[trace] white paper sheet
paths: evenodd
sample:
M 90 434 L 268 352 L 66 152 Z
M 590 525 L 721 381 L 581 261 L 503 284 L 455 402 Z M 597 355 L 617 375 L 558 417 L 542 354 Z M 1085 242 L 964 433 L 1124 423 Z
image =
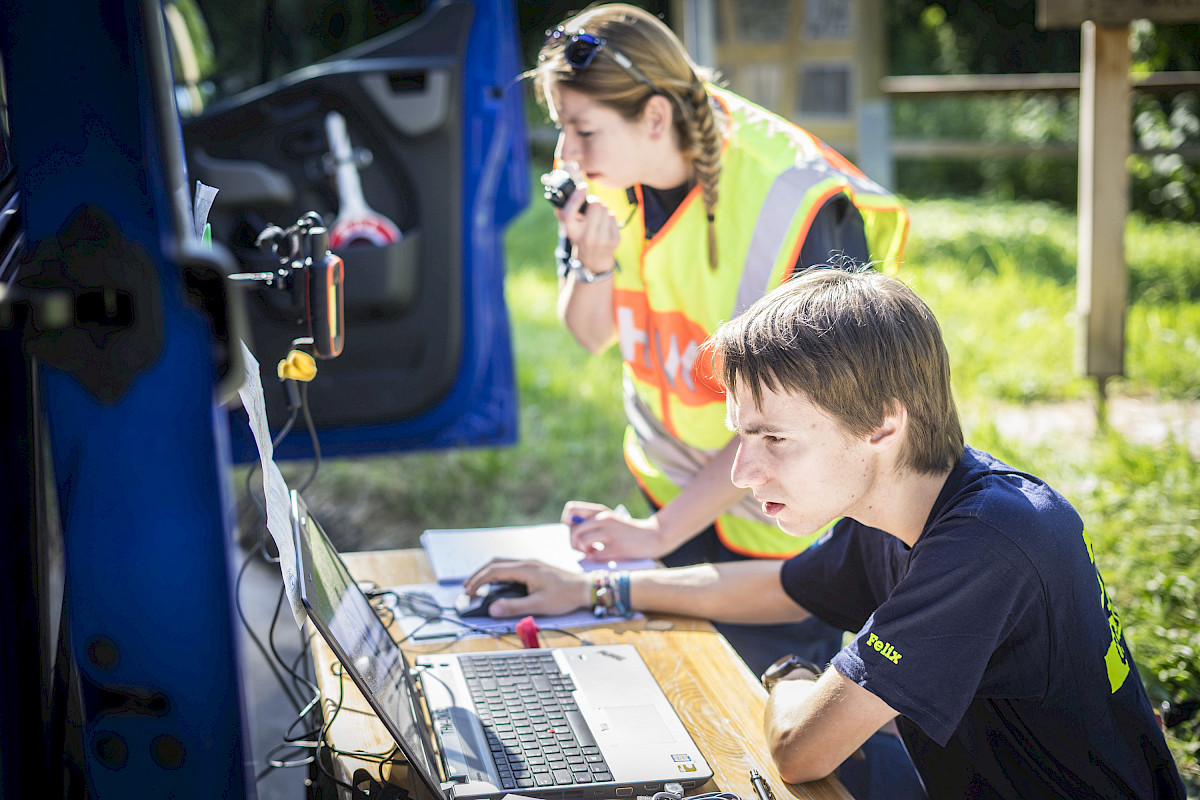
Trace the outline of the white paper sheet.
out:
M 289 491 L 282 474 L 273 460 L 273 446 L 266 417 L 265 400 L 258 362 L 244 342 L 240 342 L 245 366 L 244 380 L 239 390 L 239 395 L 246 410 L 259 453 L 263 477 L 267 527 L 277 547 L 282 578 L 291 609 L 298 625 L 302 628 L 307 616 L 300 599 L 295 547 L 292 538 Z
M 573 572 L 590 571 L 598 569 L 621 569 L 632 570 L 656 568 L 654 560 L 611 561 L 585 559 L 583 553 L 571 547 L 569 529 L 564 523 L 536 525 L 461 529 L 429 529 L 419 537 L 437 580 L 444 583 L 460 584 L 478 569 L 493 558 L 534 559 Z

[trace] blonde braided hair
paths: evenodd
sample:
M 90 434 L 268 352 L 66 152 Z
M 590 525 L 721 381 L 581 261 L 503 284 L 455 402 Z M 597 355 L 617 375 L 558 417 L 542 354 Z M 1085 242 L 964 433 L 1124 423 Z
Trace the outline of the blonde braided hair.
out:
M 698 78 L 693 84 L 690 100 L 692 114 L 689 120 L 690 138 L 693 143 L 693 152 L 689 152 L 696 180 L 700 185 L 707 216 L 708 256 L 710 269 L 715 271 L 718 265 L 717 256 L 715 214 L 719 195 L 718 186 L 721 169 L 720 159 L 723 140 L 722 131 L 713 108 L 713 104 L 703 83 Z

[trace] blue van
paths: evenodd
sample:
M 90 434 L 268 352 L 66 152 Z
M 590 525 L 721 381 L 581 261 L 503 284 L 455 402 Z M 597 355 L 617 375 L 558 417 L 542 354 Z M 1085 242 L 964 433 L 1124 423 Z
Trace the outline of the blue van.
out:
M 95 3 L 0 0 L 0 519 L 9 550 L 0 591 L 0 797 L 254 797 L 233 604 L 232 466 L 258 455 L 236 393 L 244 373 L 242 342 L 262 368 L 266 410 L 282 459 L 312 455 L 306 431 L 280 436 L 295 403 L 274 374 L 293 349 L 324 355 L 303 399 L 327 455 L 508 443 L 515 439 L 517 406 L 503 280 L 503 228 L 527 205 L 529 181 L 514 3 L 500 2 L 368 0 L 106 0 Z

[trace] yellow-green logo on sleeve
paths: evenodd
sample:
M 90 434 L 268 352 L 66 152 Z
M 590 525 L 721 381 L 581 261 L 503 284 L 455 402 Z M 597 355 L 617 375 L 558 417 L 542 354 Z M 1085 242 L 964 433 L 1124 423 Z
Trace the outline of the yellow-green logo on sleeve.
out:
M 891 643 L 881 640 L 873 633 L 869 633 L 866 645 L 881 653 L 884 657 L 889 659 L 893 663 L 898 663 L 902 656 L 893 646 Z
M 1111 643 L 1105 655 L 1106 669 L 1112 693 L 1116 692 L 1124 683 L 1130 672 L 1129 663 L 1129 655 L 1122 643 L 1122 624 L 1107 592 L 1103 579 L 1096 566 L 1093 546 L 1084 529 L 1082 533 L 1089 557 L 1095 570 L 1099 586 L 1099 599 L 1108 619 L 1111 636 Z

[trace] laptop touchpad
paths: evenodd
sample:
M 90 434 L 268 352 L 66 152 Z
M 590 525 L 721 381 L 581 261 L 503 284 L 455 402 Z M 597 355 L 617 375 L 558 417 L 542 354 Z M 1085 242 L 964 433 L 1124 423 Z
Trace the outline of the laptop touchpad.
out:
M 630 706 L 610 707 L 599 710 L 592 724 L 594 735 L 602 739 L 604 734 L 617 733 L 621 744 L 649 744 L 671 742 L 676 738 L 671 735 L 656 706 Z

